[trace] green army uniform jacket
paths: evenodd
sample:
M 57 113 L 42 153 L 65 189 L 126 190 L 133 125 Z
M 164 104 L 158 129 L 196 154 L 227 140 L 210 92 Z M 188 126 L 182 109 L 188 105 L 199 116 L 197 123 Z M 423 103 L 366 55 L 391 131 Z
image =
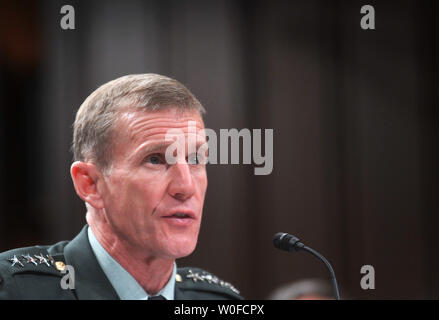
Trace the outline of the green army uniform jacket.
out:
M 0 253 L 0 299 L 69 300 L 120 299 L 99 265 L 89 243 L 87 235 L 87 228 L 85 227 L 72 241 L 63 241 L 51 246 L 37 246 L 15 249 Z M 221 300 L 242 299 L 238 291 L 230 284 L 221 280 L 209 273 L 197 268 L 178 268 L 176 279 L 174 296 L 175 300 Z M 67 275 L 66 265 L 74 267 L 74 289 L 62 289 L 60 280 Z

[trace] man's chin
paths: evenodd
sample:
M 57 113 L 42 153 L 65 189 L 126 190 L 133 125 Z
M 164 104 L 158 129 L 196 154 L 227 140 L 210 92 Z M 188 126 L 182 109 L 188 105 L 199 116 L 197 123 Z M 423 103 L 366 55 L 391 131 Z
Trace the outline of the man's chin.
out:
M 163 252 L 166 252 L 169 257 L 173 259 L 178 259 L 186 257 L 193 253 L 196 247 L 196 241 L 179 241 L 179 242 L 171 244 L 167 244 L 164 248 Z

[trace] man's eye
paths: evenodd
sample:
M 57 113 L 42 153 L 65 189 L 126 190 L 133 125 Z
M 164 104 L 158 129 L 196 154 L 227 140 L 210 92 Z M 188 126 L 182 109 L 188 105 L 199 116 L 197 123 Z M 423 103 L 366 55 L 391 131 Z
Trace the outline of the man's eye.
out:
M 155 155 L 148 156 L 145 160 L 145 162 L 153 164 L 163 164 L 163 158 L 158 154 L 153 154 Z
M 188 156 L 188 164 L 196 165 L 200 164 L 200 159 L 199 159 L 197 154 L 195 153 Z

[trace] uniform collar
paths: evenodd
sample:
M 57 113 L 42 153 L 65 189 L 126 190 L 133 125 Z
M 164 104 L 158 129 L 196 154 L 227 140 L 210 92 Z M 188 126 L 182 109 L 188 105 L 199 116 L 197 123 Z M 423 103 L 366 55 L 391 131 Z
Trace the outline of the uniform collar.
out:
M 88 229 L 88 239 L 92 250 L 96 257 L 97 261 L 119 297 L 123 300 L 147 300 L 149 296 L 148 294 L 131 274 L 118 263 L 102 246 L 96 238 L 90 227 Z M 174 300 L 174 295 L 176 272 L 177 269 L 175 261 L 173 270 L 170 278 L 166 285 L 156 295 L 161 295 L 168 300 Z
M 88 226 L 86 225 L 78 235 L 73 240 L 68 243 L 64 249 L 64 255 L 66 264 L 74 267 L 75 275 L 75 286 L 74 293 L 77 299 L 82 300 L 93 300 L 100 299 L 111 300 L 120 299 L 105 274 L 99 265 L 88 241 L 87 230 Z

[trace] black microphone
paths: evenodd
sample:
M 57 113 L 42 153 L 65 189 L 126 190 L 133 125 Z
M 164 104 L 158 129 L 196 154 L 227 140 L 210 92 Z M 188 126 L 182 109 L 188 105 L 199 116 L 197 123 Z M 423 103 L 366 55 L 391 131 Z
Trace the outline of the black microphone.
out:
M 336 300 L 340 300 L 339 288 L 337 282 L 334 271 L 332 267 L 325 257 L 324 257 L 316 251 L 304 245 L 300 240 L 300 239 L 292 235 L 285 233 L 279 232 L 274 235 L 273 242 L 274 246 L 278 249 L 291 252 L 292 251 L 296 251 L 303 250 L 313 255 L 322 261 L 326 266 L 330 272 L 331 280 L 333 287 L 334 295 Z

